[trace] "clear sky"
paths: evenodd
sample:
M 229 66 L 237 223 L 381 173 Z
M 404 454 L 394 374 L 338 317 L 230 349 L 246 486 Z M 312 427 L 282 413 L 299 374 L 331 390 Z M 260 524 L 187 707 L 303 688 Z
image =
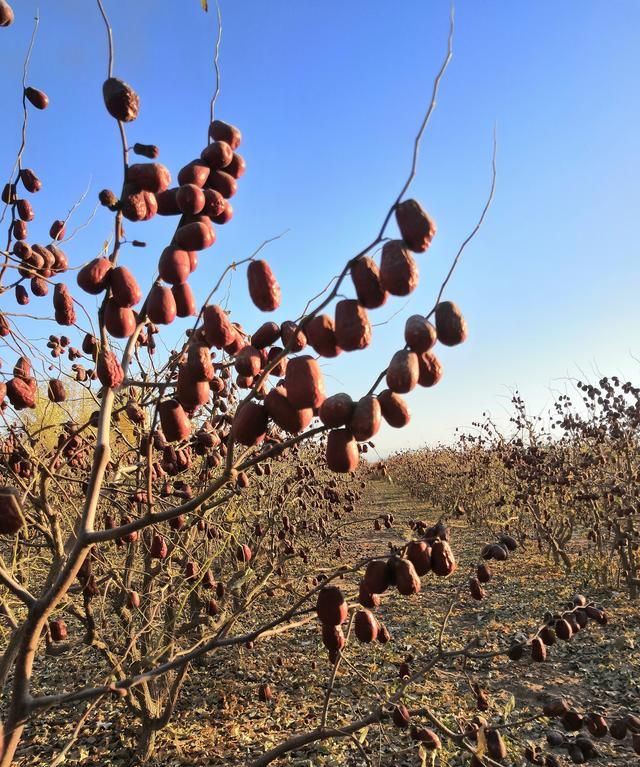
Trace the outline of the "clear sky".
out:
M 401 342 L 405 316 L 428 310 L 459 243 L 475 224 L 489 188 L 492 132 L 498 126 L 498 177 L 496 199 L 483 229 L 468 250 L 444 297 L 459 303 L 470 325 L 469 339 L 462 347 L 440 350 L 446 374 L 438 387 L 409 394 L 413 423 L 403 431 L 384 429 L 377 441 L 380 451 L 450 440 L 456 426 L 467 426 L 487 410 L 503 421 L 510 390 L 518 386 L 537 411 L 580 370 L 593 379 L 600 372 L 638 377 L 640 169 L 639 131 L 640 3 L 636 0 L 537 0 L 533 2 L 458 0 L 453 57 L 424 145 L 412 193 L 434 216 L 440 229 L 431 249 L 419 258 L 421 283 L 409 300 L 396 298 L 372 314 L 375 344 L 365 352 L 346 354 L 324 366 L 329 389 L 361 396 Z M 348 258 L 372 239 L 408 172 L 412 143 L 446 47 L 449 7 L 447 0 L 322 0 L 222 0 L 224 27 L 221 56 L 222 88 L 216 115 L 241 127 L 248 170 L 233 201 L 235 220 L 218 230 L 218 244 L 202 254 L 193 287 L 201 300 L 229 260 L 245 257 L 263 240 L 289 229 L 266 253 L 283 288 L 283 307 L 269 319 L 292 319 Z M 90 192 L 72 222 L 86 221 L 101 187 L 120 188 L 121 168 L 116 124 L 104 111 L 100 87 L 106 73 L 106 36 L 95 3 L 89 0 L 40 1 L 41 21 L 29 81 L 48 92 L 52 104 L 46 112 L 32 114 L 25 162 L 40 174 L 45 188 L 34 200 L 37 217 L 30 230 L 43 241 L 52 219 L 63 216 L 90 182 Z M 212 81 L 215 13 L 203 14 L 199 0 L 104 0 L 113 24 L 116 48 L 114 74 L 132 83 L 141 96 L 140 118 L 127 129 L 130 141 L 156 143 L 173 175 L 205 146 Z M 1 81 L 0 164 L 8 177 L 19 141 L 21 69 L 37 2 L 13 0 L 17 23 L 0 31 Z M 176 222 L 158 217 L 149 223 L 128 226 L 128 235 L 149 242 L 148 249 L 126 251 L 123 260 L 147 286 Z M 103 209 L 66 247 L 73 266 L 95 257 L 112 230 L 112 216 Z M 243 268 L 231 282 L 232 316 L 250 330 L 267 318 L 250 305 Z M 48 299 L 32 299 L 32 306 L 43 312 Z M 13 297 L 4 296 L 2 307 L 13 310 Z M 167 335 L 169 345 L 176 336 L 177 325 Z

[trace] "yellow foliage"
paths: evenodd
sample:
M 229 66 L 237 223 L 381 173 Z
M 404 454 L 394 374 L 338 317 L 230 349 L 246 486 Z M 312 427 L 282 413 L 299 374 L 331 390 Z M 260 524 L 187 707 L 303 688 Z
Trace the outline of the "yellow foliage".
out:
M 40 447 L 47 451 L 51 450 L 56 446 L 59 432 L 58 426 L 71 421 L 80 425 L 86 423 L 97 408 L 98 404 L 88 389 L 72 379 L 67 379 L 64 383 L 67 395 L 65 401 L 61 403 L 52 403 L 47 395 L 47 385 L 40 386 L 35 408 L 24 413 L 21 419 L 31 436 L 37 438 Z

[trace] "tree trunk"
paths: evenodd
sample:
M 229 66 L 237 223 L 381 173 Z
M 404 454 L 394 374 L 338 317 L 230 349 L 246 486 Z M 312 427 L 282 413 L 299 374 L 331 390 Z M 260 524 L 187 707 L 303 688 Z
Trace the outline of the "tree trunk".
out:
M 155 724 L 154 720 L 145 719 L 138 734 L 137 740 L 135 757 L 138 764 L 145 764 L 153 755 L 155 750 L 156 732 Z

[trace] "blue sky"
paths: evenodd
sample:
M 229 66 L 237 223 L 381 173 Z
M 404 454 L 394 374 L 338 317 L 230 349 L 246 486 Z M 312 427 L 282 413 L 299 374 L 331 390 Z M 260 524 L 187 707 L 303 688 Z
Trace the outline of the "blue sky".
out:
M 454 54 L 423 149 L 412 193 L 435 217 L 439 230 L 431 250 L 418 258 L 422 281 L 410 300 L 397 298 L 373 313 L 374 344 L 365 352 L 346 354 L 324 366 L 328 388 L 361 396 L 401 343 L 404 317 L 428 310 L 458 245 L 474 225 L 489 189 L 493 125 L 499 137 L 497 194 L 485 226 L 467 252 L 444 297 L 459 303 L 470 325 L 469 339 L 462 347 L 440 350 L 446 375 L 438 387 L 409 394 L 413 422 L 404 430 L 383 429 L 377 441 L 380 451 L 450 440 L 456 426 L 468 426 L 486 410 L 503 422 L 510 391 L 518 386 L 537 411 L 581 372 L 592 378 L 604 373 L 637 377 L 640 269 L 636 229 L 640 207 L 639 104 L 638 97 L 640 2 L 583 0 L 527 2 L 459 0 L 456 4 Z M 222 0 L 224 27 L 221 56 L 222 88 L 216 115 L 241 127 L 248 170 L 233 201 L 235 216 L 230 225 L 218 228 L 218 243 L 202 254 L 193 287 L 201 299 L 229 261 L 245 257 L 264 239 L 289 230 L 266 254 L 283 288 L 283 307 L 269 319 L 292 319 L 349 257 L 372 239 L 408 172 L 412 142 L 447 44 L 449 3 L 441 0 L 314 2 Z M 37 220 L 30 226 L 34 238 L 44 240 L 52 219 L 63 217 L 90 181 L 90 195 L 73 219 L 77 225 L 87 219 L 101 187 L 119 189 L 121 168 L 116 124 L 104 111 L 100 88 L 106 73 L 106 35 L 93 1 L 41 3 L 41 24 L 28 81 L 48 92 L 52 106 L 44 113 L 32 113 L 25 162 L 40 174 L 45 188 L 34 198 Z M 141 96 L 140 118 L 127 128 L 130 141 L 157 143 L 172 174 L 198 154 L 206 142 L 216 15 L 203 13 L 198 0 L 104 0 L 115 32 L 115 74 L 132 83 Z M 0 163 L 8 176 L 19 141 L 20 115 L 8 107 L 19 104 L 21 70 L 36 2 L 15 0 L 16 24 L 0 31 L 2 46 Z M 147 224 L 128 225 L 128 235 L 149 242 L 148 249 L 126 251 L 122 262 L 147 286 L 176 222 L 158 217 Z M 112 230 L 111 216 L 103 209 L 66 247 L 73 266 L 95 257 Z M 249 304 L 243 267 L 230 282 L 233 316 L 250 330 L 267 318 Z M 44 313 L 49 299 L 32 299 L 32 307 Z M 166 335 L 169 346 L 182 325 L 174 325 Z M 3 309 L 13 310 L 12 296 L 3 297 Z

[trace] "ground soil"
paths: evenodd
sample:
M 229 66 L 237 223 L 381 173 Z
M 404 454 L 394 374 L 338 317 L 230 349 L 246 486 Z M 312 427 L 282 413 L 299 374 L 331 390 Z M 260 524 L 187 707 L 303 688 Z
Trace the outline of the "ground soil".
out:
M 467 596 L 466 579 L 489 532 L 471 529 L 463 518 L 449 520 L 459 570 L 449 579 L 425 576 L 421 593 L 410 598 L 385 593 L 378 614 L 393 635 L 388 645 L 349 643 L 331 701 L 328 724 L 339 727 L 365 714 L 372 704 L 391 694 L 399 682 L 398 667 L 408 654 L 418 658 L 434 650 L 443 618 L 459 588 L 464 598 L 452 609 L 444 646 L 458 648 L 475 636 L 481 648 L 490 649 L 506 644 L 516 632 L 534 633 L 546 610 L 559 610 L 577 590 L 606 606 L 610 622 L 604 627 L 591 623 L 570 642 L 554 645 L 545 664 L 501 658 L 461 665 L 459 660 L 444 663 L 409 690 L 404 703 L 413 710 L 429 706 L 451 730 L 478 712 L 471 686 L 475 681 L 488 691 L 489 709 L 482 714 L 495 726 L 541 714 L 541 703 L 550 695 L 564 695 L 581 712 L 601 707 L 611 716 L 640 708 L 640 604 L 630 602 L 624 591 L 588 582 L 588 568 L 569 578 L 531 545 L 516 552 L 507 562 L 493 566 L 494 577 L 487 587 L 488 597 L 476 603 Z M 234 648 L 205 657 L 193 666 L 172 722 L 158 737 L 154 767 L 243 765 L 291 735 L 317 727 L 331 668 L 314 620 L 290 634 L 255 644 L 254 649 Z M 387 552 L 389 546 L 411 538 L 410 519 L 437 520 L 437 513 L 425 502 L 416 502 L 406 490 L 382 479 L 369 482 L 363 498 L 353 513 L 335 524 L 344 524 L 341 548 L 348 561 Z M 360 733 L 361 748 L 351 739 L 315 744 L 274 764 L 306 766 L 374 765 L 404 767 L 423 764 L 422 756 L 408 735 L 388 725 Z M 107 700 L 89 714 L 66 756 L 66 765 L 133 765 L 133 736 L 121 708 Z M 45 714 L 28 728 L 17 762 L 22 767 L 50 764 L 70 738 L 82 708 L 70 712 L 58 711 Z M 94 680 L 94 662 L 88 650 L 85 656 L 43 658 L 37 668 L 41 689 L 71 688 Z M 510 753 L 504 764 L 525 765 L 522 754 L 527 741 L 542 743 L 550 722 L 536 720 L 516 729 L 503 730 Z M 640 764 L 628 741 L 618 742 L 608 737 L 598 743 L 599 756 L 588 763 L 603 766 Z M 463 755 L 443 737 L 443 749 L 435 758 L 435 765 L 468 765 L 469 755 Z M 395 521 L 390 529 L 374 530 L 374 517 L 392 513 Z M 258 686 L 268 681 L 275 696 L 270 704 L 258 701 Z M 327 552 L 318 552 L 317 569 L 335 567 Z M 343 590 L 355 595 L 356 575 L 344 578 Z M 561 764 L 569 764 L 565 750 L 554 750 Z

